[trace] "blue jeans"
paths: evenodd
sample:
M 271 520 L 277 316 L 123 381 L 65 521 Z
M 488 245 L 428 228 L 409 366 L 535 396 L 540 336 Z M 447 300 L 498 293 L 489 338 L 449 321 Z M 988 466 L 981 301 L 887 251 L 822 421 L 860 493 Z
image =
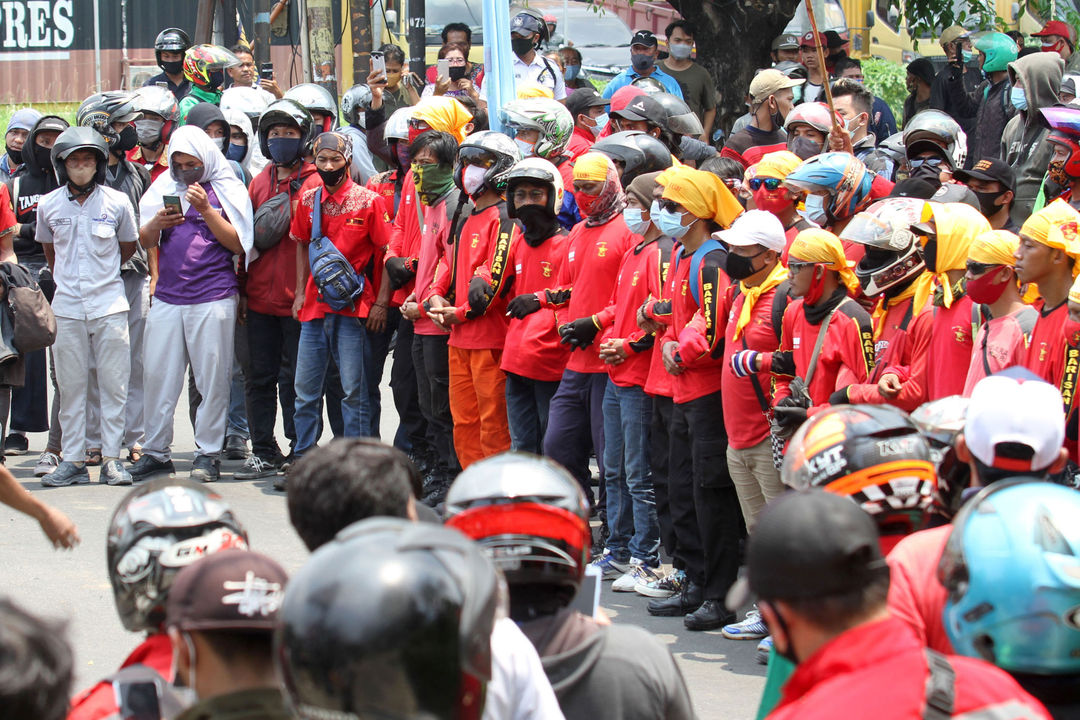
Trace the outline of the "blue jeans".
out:
M 324 318 L 301 323 L 301 328 L 295 378 L 296 403 L 294 417 L 297 439 L 295 452 L 298 457 L 317 443 L 321 422 L 321 401 L 329 359 L 333 358 L 339 371 L 344 395 L 341 404 L 345 437 L 362 437 L 370 426 L 370 410 L 363 363 L 367 335 L 363 319 L 328 313 Z
M 607 496 L 607 515 L 610 531 L 607 547 L 618 562 L 627 562 L 632 556 L 652 567 L 659 566 L 659 528 L 650 465 L 650 435 L 652 400 L 640 386 L 620 387 L 609 380 L 603 402 L 604 428 L 604 467 Z
M 506 377 L 506 385 L 505 390 L 509 429 L 512 450 L 531 453 L 539 455 L 543 453 L 543 441 L 547 426 L 550 402 L 559 386 L 559 381 L 540 381 L 507 372 Z

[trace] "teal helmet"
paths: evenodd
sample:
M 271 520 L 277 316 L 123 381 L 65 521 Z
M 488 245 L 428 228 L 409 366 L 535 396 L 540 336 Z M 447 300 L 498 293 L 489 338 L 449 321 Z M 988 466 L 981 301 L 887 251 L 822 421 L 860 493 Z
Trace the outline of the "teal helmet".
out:
M 990 32 L 978 38 L 974 45 L 977 50 L 986 56 L 983 65 L 983 70 L 988 73 L 1007 70 L 1008 64 L 1016 60 L 1018 56 L 1018 48 L 1015 42 L 1009 36 L 999 32 Z

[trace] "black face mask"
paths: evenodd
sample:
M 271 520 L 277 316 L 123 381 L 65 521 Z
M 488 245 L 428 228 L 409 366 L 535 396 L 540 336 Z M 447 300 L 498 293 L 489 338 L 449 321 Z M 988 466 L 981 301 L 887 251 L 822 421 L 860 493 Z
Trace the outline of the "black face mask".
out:
M 929 237 L 922 251 L 926 268 L 932 272 L 937 272 L 936 263 L 938 242 L 936 236 Z
M 8 155 L 15 164 L 22 164 L 22 149 L 17 150 L 13 149 L 10 145 L 6 145 L 5 148 Z
M 521 58 L 529 53 L 536 46 L 532 38 L 526 38 L 512 37 L 511 40 L 512 51 L 517 57 Z
M 114 143 L 110 149 L 113 154 L 119 157 L 124 155 L 128 151 L 134 148 L 138 142 L 138 134 L 136 128 L 132 125 L 127 125 L 120 131 L 118 140 Z
M 785 650 L 781 651 L 778 646 L 774 644 L 773 648 L 776 653 L 790 662 L 794 665 L 798 665 L 799 661 L 795 654 L 792 641 L 792 636 L 788 624 L 774 604 L 769 603 L 777 619 L 777 623 L 783 631 L 787 641 L 787 646 Z
M 209 87 L 211 90 L 215 90 L 221 87 L 224 81 L 224 70 L 214 70 L 209 75 Z
M 456 82 L 464 78 L 466 75 L 467 68 L 464 66 L 453 66 L 449 67 L 449 77 L 451 81 Z
M 37 164 L 47 175 L 53 172 L 51 161 L 51 148 L 46 148 L 39 145 L 35 145 L 34 150 L 34 157 Z
M 768 251 L 764 249 L 751 256 L 746 256 L 729 253 L 726 256 L 724 262 L 724 268 L 727 275 L 734 280 L 743 280 L 753 275 L 762 269 L 754 267 L 754 259 Z
M 913 171 L 908 178 L 918 178 L 928 182 L 934 186 L 935 190 L 941 187 L 940 172 L 940 168 L 928 164 L 924 164 Z
M 159 65 L 166 74 L 171 75 L 178 75 L 182 73 L 183 61 L 162 61 Z
M 980 211 L 985 217 L 989 218 L 1001 210 L 1003 206 L 996 204 L 996 200 L 1004 194 L 1008 190 L 1004 190 L 997 192 L 976 192 L 974 193 L 978 199 L 980 206 Z
M 324 170 L 318 167 L 317 171 L 325 186 L 328 187 L 334 187 L 341 183 L 347 171 L 347 164 L 336 170 Z
M 517 215 L 524 227 L 523 236 L 530 247 L 536 247 L 541 243 L 554 235 L 558 232 L 560 225 L 555 215 L 539 205 L 525 205 L 517 209 Z

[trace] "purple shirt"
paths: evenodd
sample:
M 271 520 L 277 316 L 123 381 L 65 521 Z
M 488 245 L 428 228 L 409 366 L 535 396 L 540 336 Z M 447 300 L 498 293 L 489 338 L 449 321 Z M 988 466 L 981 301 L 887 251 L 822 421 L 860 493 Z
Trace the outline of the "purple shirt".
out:
M 154 298 L 173 305 L 189 305 L 210 302 L 230 297 L 238 293 L 238 283 L 233 260 L 234 254 L 218 242 L 198 211 L 190 206 L 185 215 L 187 222 L 162 233 L 158 254 L 159 277 Z M 207 193 L 210 205 L 228 219 L 211 185 L 205 182 L 202 186 Z

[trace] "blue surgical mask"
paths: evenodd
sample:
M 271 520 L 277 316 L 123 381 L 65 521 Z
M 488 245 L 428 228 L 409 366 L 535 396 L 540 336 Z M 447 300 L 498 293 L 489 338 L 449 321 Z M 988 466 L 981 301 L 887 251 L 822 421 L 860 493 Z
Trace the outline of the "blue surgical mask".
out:
M 516 137 L 514 140 L 520 151 L 523 158 L 527 158 L 535 155 L 535 148 L 534 143 L 527 142 Z
M 1013 106 L 1018 110 L 1022 111 L 1028 109 L 1028 103 L 1025 91 L 1023 88 L 1013 87 L 1010 90 L 1010 100 Z
M 242 162 L 246 155 L 247 151 L 247 146 L 230 143 L 226 152 L 225 155 L 227 159 L 238 162 Z
M 812 222 L 822 225 L 827 221 L 825 206 L 825 196 L 819 195 L 807 195 L 805 201 L 805 211 L 802 215 Z
M 682 225 L 682 220 L 685 213 L 679 213 L 666 210 L 662 210 L 655 216 L 657 228 L 665 235 L 674 238 L 681 238 L 687 233 L 690 227 Z
M 643 210 L 640 208 L 627 206 L 623 211 L 623 217 L 626 224 L 632 233 L 643 235 L 650 225 L 650 220 L 643 220 Z
M 961 53 L 962 62 L 965 64 L 971 63 L 974 58 L 974 54 L 973 51 L 969 50 L 962 50 Z
M 599 137 L 600 134 L 609 123 L 609 114 L 604 113 L 594 118 L 596 125 L 591 128 L 593 135 Z
M 657 218 L 661 211 L 659 200 L 654 199 L 650 207 L 650 214 L 652 218 Z
M 581 70 L 581 65 L 569 65 L 565 67 L 564 78 L 567 81 L 572 81 L 578 78 L 579 74 Z

